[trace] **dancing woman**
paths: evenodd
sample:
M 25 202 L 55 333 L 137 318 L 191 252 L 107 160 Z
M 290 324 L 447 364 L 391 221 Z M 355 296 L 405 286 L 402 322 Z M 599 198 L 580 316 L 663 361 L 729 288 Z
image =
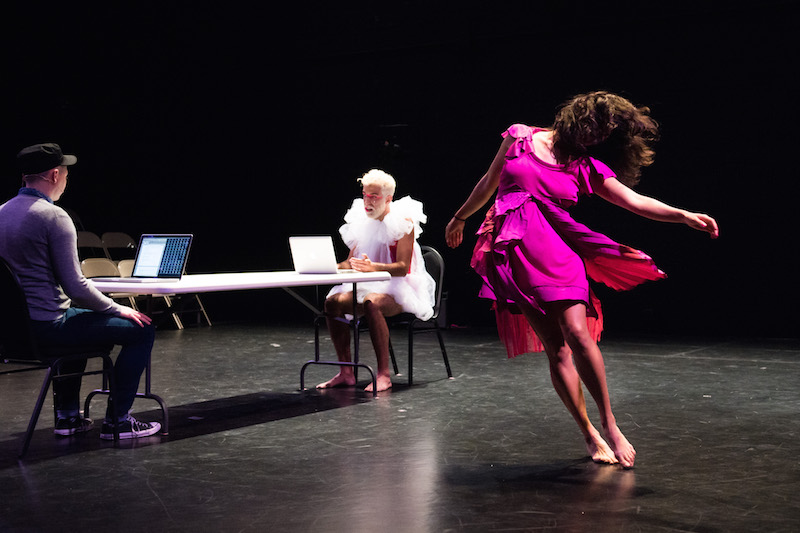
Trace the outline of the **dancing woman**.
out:
M 716 221 L 708 215 L 679 209 L 633 191 L 643 167 L 652 164 L 654 153 L 651 146 L 659 130 L 647 107 L 638 107 L 623 97 L 602 91 L 577 96 L 559 108 L 552 128 L 539 128 L 516 124 L 503 133 L 504 139 L 488 170 L 446 227 L 446 242 L 451 248 L 462 244 L 465 220 L 486 204 L 497 190 L 497 196 L 479 233 L 472 264 L 484 282 L 480 295 L 494 300 L 500 323 L 512 313 L 524 316 L 547 355 L 554 388 L 580 428 L 589 454 L 595 462 L 618 463 L 627 468 L 634 466 L 636 451 L 618 427 L 610 403 L 603 358 L 597 345 L 598 331 L 591 331 L 589 325 L 598 315 L 598 303 L 589 290 L 588 276 L 618 290 L 626 290 L 646 281 L 666 277 L 645 253 L 615 242 L 575 221 L 568 212 L 582 194 L 593 194 L 643 217 L 664 222 L 682 223 L 718 238 L 719 232 Z M 581 383 L 585 385 L 600 410 L 602 434 L 592 425 L 587 413 Z M 509 334 L 500 328 L 511 355 L 520 334 Z

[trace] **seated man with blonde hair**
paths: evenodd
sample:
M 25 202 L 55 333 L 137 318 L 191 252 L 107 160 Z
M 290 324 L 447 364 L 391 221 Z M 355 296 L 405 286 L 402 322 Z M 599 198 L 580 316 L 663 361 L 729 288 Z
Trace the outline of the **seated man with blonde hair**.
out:
M 340 234 L 350 251 L 347 259 L 339 264 L 339 268 L 352 269 L 360 272 L 385 271 L 391 274 L 391 281 L 359 282 L 357 293 L 357 313 L 368 321 L 371 340 L 377 356 L 378 367 L 376 377 L 378 391 L 388 390 L 392 385 L 389 369 L 389 332 L 385 317 L 409 311 L 424 321 L 433 315 L 435 283 L 426 270 L 417 239 L 422 232 L 420 225 L 427 220 L 421 203 L 408 196 L 393 202 L 396 185 L 394 177 L 374 168 L 358 179 L 362 187 L 362 199 L 355 199 L 344 218 L 345 223 L 340 229 Z M 325 304 L 328 327 L 339 361 L 351 362 L 350 328 L 344 317 L 352 313 L 352 284 L 343 284 L 333 288 L 328 295 Z M 334 378 L 316 387 L 323 388 L 355 385 L 353 366 L 342 366 L 340 371 Z M 372 391 L 372 383 L 365 390 Z

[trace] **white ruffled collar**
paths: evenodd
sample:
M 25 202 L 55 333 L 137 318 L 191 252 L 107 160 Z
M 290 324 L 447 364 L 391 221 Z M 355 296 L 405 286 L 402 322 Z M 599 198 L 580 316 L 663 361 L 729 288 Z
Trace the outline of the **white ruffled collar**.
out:
M 366 214 L 363 199 L 356 198 L 344 217 L 345 223 L 339 230 L 348 246 L 367 237 L 392 245 L 413 229 L 416 240 L 422 232 L 421 224 L 428 220 L 424 213 L 422 203 L 407 196 L 391 202 L 389 211 L 381 221 L 369 218 Z

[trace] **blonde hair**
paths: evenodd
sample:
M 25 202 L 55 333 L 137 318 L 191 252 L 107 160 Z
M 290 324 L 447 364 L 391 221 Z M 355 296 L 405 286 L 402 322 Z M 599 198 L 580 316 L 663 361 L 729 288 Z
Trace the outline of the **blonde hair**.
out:
M 376 185 L 380 186 L 383 195 L 392 196 L 394 195 L 396 187 L 396 182 L 392 176 L 382 170 L 376 169 L 372 169 L 366 173 L 361 177 L 357 179 L 361 184 L 362 187 L 370 185 Z

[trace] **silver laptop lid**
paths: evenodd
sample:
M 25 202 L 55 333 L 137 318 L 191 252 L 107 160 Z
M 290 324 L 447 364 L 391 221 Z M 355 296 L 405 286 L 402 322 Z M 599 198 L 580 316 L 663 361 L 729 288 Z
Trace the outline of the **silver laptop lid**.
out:
M 303 274 L 328 274 L 337 272 L 337 263 L 334 250 L 333 241 L 331 236 L 293 236 L 288 239 L 295 272 Z

